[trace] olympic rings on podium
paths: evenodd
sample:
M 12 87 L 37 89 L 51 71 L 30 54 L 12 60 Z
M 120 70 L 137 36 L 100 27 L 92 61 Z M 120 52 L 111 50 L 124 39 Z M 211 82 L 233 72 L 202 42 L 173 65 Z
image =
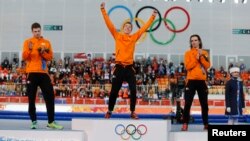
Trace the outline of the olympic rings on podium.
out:
M 117 124 L 115 128 L 115 133 L 120 136 L 122 136 L 120 137 L 124 140 L 129 140 L 131 136 L 134 140 L 138 140 L 143 136 L 141 135 L 145 135 L 147 133 L 147 129 L 146 125 L 142 124 L 138 125 L 137 128 L 134 124 L 130 124 L 125 127 L 123 124 Z

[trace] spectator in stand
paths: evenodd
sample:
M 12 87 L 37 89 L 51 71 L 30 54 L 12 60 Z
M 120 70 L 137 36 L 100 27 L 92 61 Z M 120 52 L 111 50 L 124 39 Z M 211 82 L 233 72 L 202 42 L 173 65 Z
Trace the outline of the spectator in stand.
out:
M 48 74 L 47 61 L 51 61 L 53 57 L 53 51 L 49 40 L 44 39 L 41 35 L 41 27 L 39 23 L 33 23 L 31 27 L 31 32 L 32 30 L 33 37 L 26 40 L 25 40 L 23 48 L 22 56 L 24 61 L 26 61 L 27 85 L 27 93 L 29 100 L 29 113 L 32 123 L 30 128 L 33 129 L 37 129 L 37 123 L 36 108 L 35 104 L 38 85 L 41 88 L 43 96 L 45 101 L 47 112 L 48 117 L 48 121 L 47 128 L 54 129 L 63 129 L 63 126 L 62 126 L 58 124 L 54 121 L 55 112 L 54 95 L 53 87 L 51 81 L 51 80 Z
M 152 62 L 150 57 L 148 57 L 146 63 L 146 65 L 147 67 L 151 65 L 152 63 L 150 62 Z
M 5 68 L 9 69 L 10 62 L 9 61 L 8 57 L 5 57 L 5 58 L 2 63 L 1 65 L 3 69 Z
M 151 75 L 149 76 L 151 80 L 151 84 L 154 84 L 156 79 L 156 75 L 154 70 L 151 70 L 153 71 L 149 74 Z
M 70 64 L 70 59 L 72 59 L 68 56 L 64 57 L 64 68 L 68 68 Z
M 228 67 L 228 73 L 230 69 L 230 68 L 234 67 L 233 63 L 230 63 Z
M 243 63 L 241 63 L 240 66 L 240 72 L 244 71 L 246 69 L 246 65 Z
M 165 75 L 166 73 L 166 67 L 161 60 L 158 71 L 158 75 L 161 77 Z
M 212 66 L 209 70 L 209 76 L 211 81 L 211 78 L 214 78 L 215 74 L 215 68 L 213 67 Z
M 230 71 L 231 79 L 226 83 L 225 92 L 226 111 L 226 113 L 225 114 L 229 116 L 228 123 L 233 125 L 238 123 L 238 119 L 243 113 L 243 108 L 245 108 L 244 96 L 243 89 L 243 83 L 241 79 L 240 78 L 240 68 L 236 67 L 231 67 L 229 71 Z
M 204 126 L 204 130 L 207 130 L 208 126 L 208 88 L 206 83 L 207 75 L 207 70 L 210 66 L 209 55 L 208 57 L 208 52 L 202 49 L 202 41 L 199 35 L 195 34 L 190 36 L 190 50 L 186 51 L 184 59 L 185 69 L 186 67 L 187 73 L 186 83 L 185 90 L 185 97 L 184 95 L 185 103 L 183 117 L 183 125 L 181 130 L 183 131 L 187 131 L 188 129 L 188 125 L 190 118 L 190 111 L 194 96 L 197 90 L 199 99 L 201 106 L 202 117 Z
M 18 54 L 14 54 L 12 61 L 12 67 L 14 67 L 16 69 L 19 65 L 19 59 L 17 55 Z
M 109 17 L 105 9 L 105 2 L 101 3 L 101 11 L 106 24 L 108 28 L 113 36 L 115 40 L 116 47 L 115 58 L 115 66 L 113 70 L 112 87 L 111 93 L 110 93 L 108 109 L 107 113 L 105 114 L 105 118 L 110 118 L 115 105 L 118 94 L 119 91 L 122 85 L 123 81 L 127 81 L 129 84 L 129 88 L 131 93 L 130 98 L 130 109 L 131 113 L 130 117 L 133 119 L 138 119 L 138 117 L 136 113 L 135 114 L 136 96 L 136 84 L 135 71 L 133 63 L 134 63 L 134 57 L 133 59 L 135 48 L 135 47 L 137 40 L 139 40 L 140 36 L 146 31 L 153 22 L 158 11 L 154 10 L 153 13 L 150 18 L 138 31 L 133 34 L 131 34 L 132 30 L 132 23 L 130 22 L 126 22 L 123 26 L 122 32 L 118 32 Z

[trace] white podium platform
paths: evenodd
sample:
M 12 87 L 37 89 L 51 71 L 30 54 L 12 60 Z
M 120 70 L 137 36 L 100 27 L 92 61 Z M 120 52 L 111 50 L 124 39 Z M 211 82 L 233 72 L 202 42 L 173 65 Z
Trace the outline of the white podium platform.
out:
M 203 130 L 203 124 L 189 124 L 188 131 L 181 131 L 182 124 L 175 124 L 171 126 L 171 131 L 169 133 L 170 140 L 168 141 L 207 141 L 208 139 L 208 134 L 207 130 Z
M 176 131 L 172 132 L 172 130 L 169 134 L 170 138 L 169 137 L 169 141 L 206 141 L 208 140 L 208 136 L 207 131 L 178 131 L 178 132 Z
M 31 129 L 30 128 L 31 121 L 29 120 L 6 119 L 0 119 L 0 141 L 86 141 L 84 139 L 86 135 L 84 131 L 80 131 L 74 130 L 71 129 L 71 121 L 56 121 L 60 124 L 64 126 L 64 130 L 56 130 L 46 129 L 47 121 L 48 120 L 38 120 L 38 129 L 33 130 Z
M 103 140 L 118 141 L 124 140 L 135 141 L 133 140 L 150 141 L 154 140 L 161 141 L 207 141 L 208 137 L 207 132 L 203 130 L 203 125 L 193 124 L 189 124 L 189 131 L 181 131 L 181 124 L 177 125 L 172 125 L 170 120 L 166 120 L 144 119 L 136 120 L 128 119 L 72 119 L 72 130 L 83 130 L 86 134 L 86 141 L 99 141 Z M 133 130 L 137 128 L 141 125 L 145 125 L 147 129 L 146 133 L 140 137 L 136 131 L 132 133 L 132 129 Z M 127 127 L 128 129 L 129 135 L 126 131 Z M 131 127 L 134 125 L 136 127 Z
M 132 141 L 136 139 L 143 141 L 150 141 L 154 140 L 161 141 L 207 141 L 207 131 L 203 130 L 203 124 L 189 124 L 189 131 L 181 131 L 181 124 L 171 124 L 170 120 L 144 119 L 137 120 L 125 119 L 106 119 L 94 118 L 90 119 L 82 118 L 77 118 L 70 121 L 57 121 L 64 126 L 64 130 L 50 130 L 46 129 L 47 121 L 38 121 L 39 125 L 39 129 L 33 130 L 29 129 L 30 124 L 30 120 L 20 120 L 0 119 L 0 141 L 14 140 L 41 141 L 107 141 L 105 140 L 114 141 L 119 141 L 127 139 L 128 141 Z M 117 129 L 118 134 L 122 133 L 124 128 L 128 128 L 129 135 L 126 133 L 123 135 L 117 135 L 115 129 Z M 135 128 L 139 128 L 140 131 L 132 132 Z M 146 134 L 144 126 L 146 127 Z M 142 134 L 141 137 L 138 135 Z
M 83 131 L 63 131 L 55 130 L 0 130 L 0 141 L 85 141 L 84 139 L 84 135 L 85 136 Z
M 170 120 L 155 120 L 149 119 L 151 120 L 143 119 L 138 120 L 126 119 L 72 119 L 72 130 L 82 130 L 86 132 L 87 137 L 86 141 L 114 141 L 127 140 L 131 141 L 135 140 L 150 141 L 156 140 L 161 141 L 168 141 L 169 139 L 168 133 L 170 132 L 171 122 Z

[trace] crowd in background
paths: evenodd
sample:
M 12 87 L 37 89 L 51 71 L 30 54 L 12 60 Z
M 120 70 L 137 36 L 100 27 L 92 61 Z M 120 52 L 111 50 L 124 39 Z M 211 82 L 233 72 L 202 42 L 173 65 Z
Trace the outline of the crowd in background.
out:
M 111 87 L 112 70 L 114 66 L 114 58 L 112 57 L 106 60 L 102 58 L 92 58 L 88 57 L 85 61 L 76 61 L 69 57 L 65 57 L 64 59 L 54 60 L 48 63 L 49 73 L 50 77 L 55 90 L 55 95 L 59 97 L 68 97 L 91 98 L 103 98 L 108 97 Z M 182 83 L 185 78 L 185 72 L 184 63 L 176 64 L 169 62 L 165 59 L 160 58 L 160 59 L 150 57 L 134 61 L 134 67 L 136 71 L 137 89 L 137 98 L 154 99 L 169 98 L 171 94 L 175 91 L 174 89 L 178 88 L 179 82 Z M 25 64 L 22 60 L 19 65 L 19 59 L 15 56 L 12 60 L 6 58 L 1 62 L 0 73 L 0 96 L 26 96 L 26 75 L 24 71 Z M 216 68 L 211 67 L 208 71 L 208 78 L 207 82 L 209 87 L 209 94 L 224 94 L 224 86 L 226 82 L 230 77 L 228 71 L 229 68 L 236 65 L 241 68 L 241 76 L 245 87 L 250 86 L 250 72 L 244 64 L 230 64 L 228 69 L 222 67 Z M 119 97 L 124 98 L 129 98 L 129 92 L 128 85 L 125 81 L 119 93 Z M 39 89 L 37 93 L 42 93 Z

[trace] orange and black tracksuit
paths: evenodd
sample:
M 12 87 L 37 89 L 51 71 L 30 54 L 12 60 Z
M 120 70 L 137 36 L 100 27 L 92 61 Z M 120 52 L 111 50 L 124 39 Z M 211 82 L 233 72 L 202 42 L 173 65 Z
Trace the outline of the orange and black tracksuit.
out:
M 136 97 L 136 85 L 135 70 L 133 67 L 135 46 L 140 37 L 150 26 L 154 20 L 156 16 L 151 16 L 150 18 L 143 27 L 141 27 L 138 31 L 131 35 L 127 35 L 117 31 L 115 27 L 111 21 L 105 9 L 101 7 L 101 11 L 107 26 L 115 40 L 115 62 L 116 64 L 114 68 L 112 82 L 112 87 L 109 99 L 109 108 L 108 106 L 109 111 L 113 111 L 114 106 L 118 95 L 118 91 L 120 90 L 123 81 L 127 81 L 129 85 L 130 93 L 130 109 L 132 112 L 135 111 Z
M 208 125 L 208 90 L 206 82 L 207 76 L 207 72 L 206 70 L 210 67 L 210 63 L 209 58 L 207 51 L 204 50 L 203 49 L 199 59 L 196 58 L 198 53 L 198 50 L 194 48 L 190 48 L 192 49 L 188 51 L 185 54 L 184 61 L 185 67 L 187 71 L 187 81 L 185 89 L 185 94 L 184 98 L 185 100 L 185 104 L 183 116 L 183 121 L 184 123 L 188 123 L 190 118 L 190 111 L 194 96 L 196 91 L 197 91 L 199 99 L 199 101 L 201 105 L 202 117 L 204 125 Z
M 53 87 L 50 78 L 48 74 L 47 61 L 48 61 L 52 60 L 53 56 L 53 51 L 51 45 L 49 41 L 41 37 L 42 38 L 36 38 L 35 37 L 25 40 L 23 47 L 23 51 L 22 56 L 23 60 L 26 62 L 27 84 L 27 93 L 29 100 L 29 109 L 28 109 L 30 117 L 32 121 L 36 121 L 37 120 L 35 103 L 37 91 L 37 87 L 39 86 L 41 88 L 47 109 L 48 121 L 50 123 L 54 121 L 54 114 L 55 110 L 54 105 L 54 98 Z M 41 48 L 43 48 L 46 50 L 42 53 L 40 53 Z M 32 49 L 29 48 L 31 45 Z

